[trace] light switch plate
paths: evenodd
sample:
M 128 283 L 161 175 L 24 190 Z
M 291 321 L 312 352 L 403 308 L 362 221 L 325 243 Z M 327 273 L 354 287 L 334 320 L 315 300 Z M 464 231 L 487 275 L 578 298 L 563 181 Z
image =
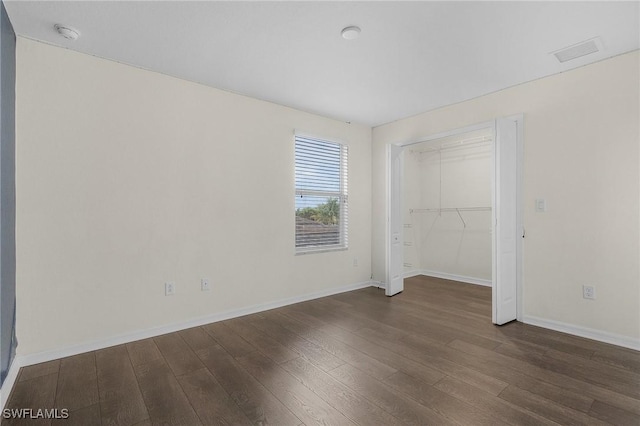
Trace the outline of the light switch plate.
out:
M 209 279 L 205 278 L 202 278 L 201 281 L 201 291 L 210 291 L 211 289 L 210 283 Z
M 538 212 L 546 212 L 546 200 L 544 199 L 536 199 L 535 202 L 535 211 Z

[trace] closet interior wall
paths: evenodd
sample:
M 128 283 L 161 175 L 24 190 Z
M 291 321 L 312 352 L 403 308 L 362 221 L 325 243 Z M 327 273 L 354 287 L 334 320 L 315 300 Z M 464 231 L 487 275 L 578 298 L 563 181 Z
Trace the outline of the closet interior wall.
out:
M 491 135 L 474 133 L 409 146 L 405 149 L 403 190 L 404 210 L 404 263 L 405 277 L 421 274 L 465 279 L 490 285 L 492 272 L 491 217 L 491 162 L 492 144 Z

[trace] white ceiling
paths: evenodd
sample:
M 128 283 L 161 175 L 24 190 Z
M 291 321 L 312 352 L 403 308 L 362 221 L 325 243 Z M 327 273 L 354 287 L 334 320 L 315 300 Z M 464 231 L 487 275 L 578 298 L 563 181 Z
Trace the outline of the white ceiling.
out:
M 86 53 L 327 116 L 374 126 L 499 90 L 640 48 L 639 2 L 232 2 L 201 2 L 163 1 L 123 2 L 65 1 L 25 2 L 4 0 L 16 34 Z M 550 52 L 597 36 L 601 38 L 605 50 L 561 65 Z M 82 33 L 78 41 L 69 41 L 58 35 L 52 26 L 57 23 L 74 27 Z M 341 28 L 356 24 L 363 29 L 360 38 L 348 41 L 340 37 Z

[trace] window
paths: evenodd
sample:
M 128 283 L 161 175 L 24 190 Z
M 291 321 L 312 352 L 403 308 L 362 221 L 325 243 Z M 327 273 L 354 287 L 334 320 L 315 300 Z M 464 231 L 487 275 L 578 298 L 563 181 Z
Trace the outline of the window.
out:
M 348 147 L 342 144 L 313 138 L 296 135 L 295 140 L 295 230 L 295 244 L 297 253 L 343 249 L 347 248 L 347 173 Z

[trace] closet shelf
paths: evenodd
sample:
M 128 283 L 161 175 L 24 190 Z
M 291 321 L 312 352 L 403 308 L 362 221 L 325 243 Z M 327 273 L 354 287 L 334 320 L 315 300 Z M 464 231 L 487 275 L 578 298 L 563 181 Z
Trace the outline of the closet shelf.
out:
M 437 212 L 440 216 L 440 213 L 445 212 L 456 212 L 463 225 L 464 228 L 466 228 L 466 223 L 461 213 L 462 212 L 473 212 L 486 211 L 490 211 L 493 209 L 490 207 L 460 207 L 458 208 L 442 208 L 420 209 L 409 209 L 410 214 L 416 213 L 431 212 Z
M 410 214 L 414 213 L 429 212 L 458 212 L 463 211 L 461 212 L 474 211 L 490 211 L 493 209 L 490 207 L 461 207 L 457 208 L 436 208 L 420 209 L 422 208 L 414 209 L 409 209 Z

